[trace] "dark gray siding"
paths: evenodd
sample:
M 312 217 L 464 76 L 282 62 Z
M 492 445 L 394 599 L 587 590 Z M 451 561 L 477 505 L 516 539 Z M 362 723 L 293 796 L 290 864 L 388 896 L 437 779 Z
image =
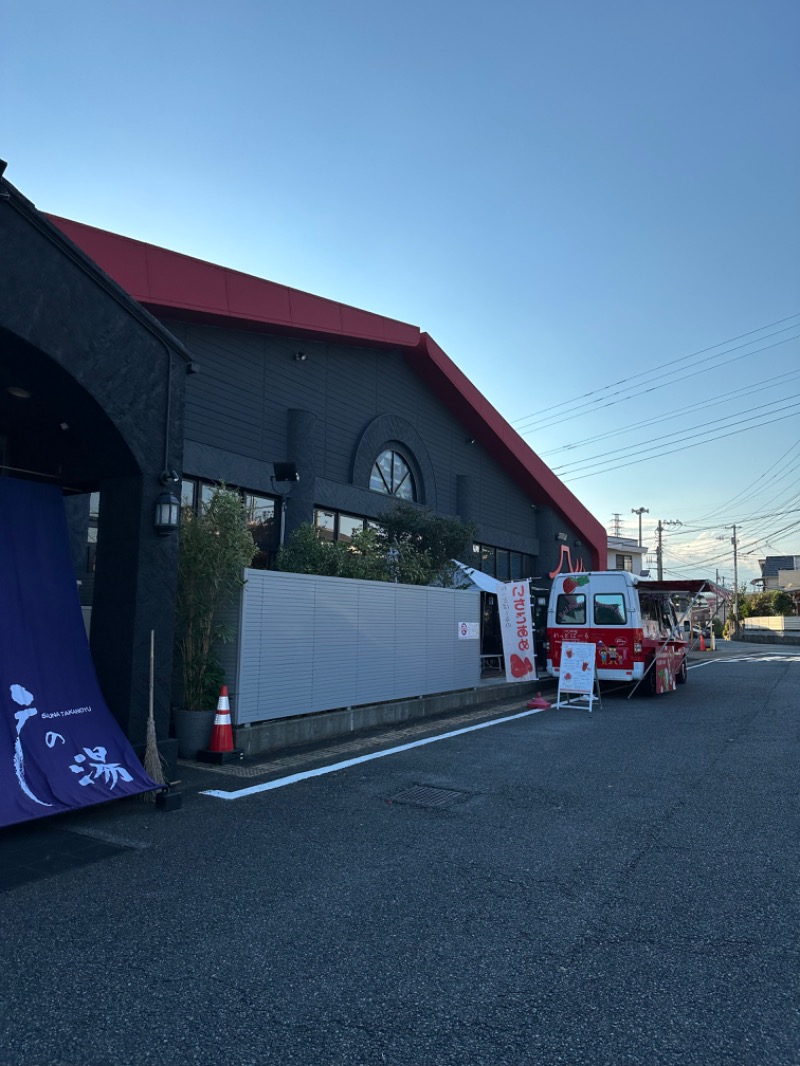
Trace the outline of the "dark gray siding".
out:
M 366 483 L 352 485 L 354 456 L 362 435 L 375 418 L 389 414 L 406 421 L 419 435 L 435 485 L 425 485 L 438 513 L 457 515 L 457 476 L 472 477 L 472 518 L 479 526 L 479 536 L 490 543 L 537 555 L 536 516 L 529 499 L 479 445 L 466 443 L 470 434 L 408 367 L 401 353 L 167 322 L 168 327 L 185 343 L 200 371 L 187 379 L 185 474 L 229 481 L 253 490 L 270 491 L 271 461 L 295 458 L 287 452 L 288 410 L 303 409 L 315 415 L 313 459 L 316 504 L 373 515 L 386 508 L 386 497 L 368 491 Z M 303 362 L 292 358 L 300 350 L 307 356 Z

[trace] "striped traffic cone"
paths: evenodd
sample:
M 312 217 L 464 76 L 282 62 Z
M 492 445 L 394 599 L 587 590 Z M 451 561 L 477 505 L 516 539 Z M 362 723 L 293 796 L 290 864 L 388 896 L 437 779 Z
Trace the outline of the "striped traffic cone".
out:
M 197 756 L 198 760 L 211 763 L 220 764 L 239 760 L 243 758 L 244 751 L 234 747 L 228 690 L 227 686 L 223 685 L 220 691 L 217 708 L 208 749 L 198 751 Z

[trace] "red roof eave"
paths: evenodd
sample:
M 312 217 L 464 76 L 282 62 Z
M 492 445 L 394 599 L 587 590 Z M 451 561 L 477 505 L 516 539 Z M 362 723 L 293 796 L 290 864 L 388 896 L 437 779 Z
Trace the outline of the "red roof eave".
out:
M 463 422 L 498 463 L 536 502 L 549 505 L 579 532 L 592 552 L 591 568 L 605 567 L 607 559 L 607 534 L 605 528 L 580 502 L 509 424 L 428 334 L 422 332 L 418 346 L 405 355 L 411 366 L 457 417 Z
M 81 223 L 50 215 L 48 219 L 137 301 L 161 318 L 170 317 L 262 332 L 290 332 L 322 340 L 329 339 L 400 349 L 411 367 L 534 502 L 550 505 L 578 531 L 592 552 L 591 569 L 603 568 L 607 561 L 607 535 L 604 528 L 551 471 L 427 333 L 405 323 Z
M 417 344 L 420 332 L 418 327 L 143 242 L 55 216 L 48 216 L 53 223 L 128 293 L 154 313 L 198 320 L 230 327 L 238 325 L 252 330 L 289 331 L 311 336 L 359 341 L 382 346 L 403 347 Z

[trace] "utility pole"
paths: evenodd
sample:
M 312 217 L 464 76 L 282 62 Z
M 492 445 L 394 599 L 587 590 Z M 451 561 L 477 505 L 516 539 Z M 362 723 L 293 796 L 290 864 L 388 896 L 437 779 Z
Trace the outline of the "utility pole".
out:
M 659 581 L 663 580 L 663 558 L 662 535 L 664 527 L 669 526 L 678 526 L 682 524 L 679 520 L 667 520 L 663 521 L 659 519 L 657 527 L 657 577 Z
M 643 547 L 642 540 L 642 513 L 650 513 L 648 508 L 641 507 L 637 509 L 631 509 L 631 513 L 638 515 L 639 521 L 639 532 L 638 543 L 639 547 Z
M 732 525 L 733 534 L 731 540 L 733 547 L 734 575 L 734 603 L 733 607 L 734 615 L 734 633 L 738 638 L 739 632 L 739 604 L 738 600 L 739 594 L 738 571 L 738 556 L 737 551 L 738 547 L 736 531 L 736 525 Z

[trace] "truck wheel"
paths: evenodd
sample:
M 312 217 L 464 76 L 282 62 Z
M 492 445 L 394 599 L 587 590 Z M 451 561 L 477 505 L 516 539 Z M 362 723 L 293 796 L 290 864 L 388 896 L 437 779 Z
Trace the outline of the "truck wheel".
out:
M 642 684 L 646 695 L 649 697 L 653 697 L 657 695 L 657 677 L 655 665 L 652 665 L 645 677 Z
M 648 697 L 656 695 L 656 670 L 655 666 L 651 666 L 639 683 L 637 689 L 638 695 Z
M 676 674 L 675 679 L 677 684 L 686 684 L 688 677 L 687 660 L 685 654 L 680 667 Z

